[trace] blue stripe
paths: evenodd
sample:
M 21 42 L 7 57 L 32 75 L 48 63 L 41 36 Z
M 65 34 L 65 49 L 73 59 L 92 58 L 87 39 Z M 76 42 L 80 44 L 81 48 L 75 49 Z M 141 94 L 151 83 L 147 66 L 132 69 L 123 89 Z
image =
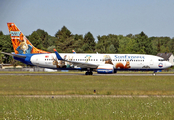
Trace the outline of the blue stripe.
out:
M 34 54 L 18 54 L 21 55 L 25 55 L 27 57 L 25 58 L 20 58 L 15 56 L 13 57 L 14 59 L 19 61 L 25 64 L 30 65 L 34 65 L 30 62 L 32 61 L 30 60 L 33 55 L 36 55 Z

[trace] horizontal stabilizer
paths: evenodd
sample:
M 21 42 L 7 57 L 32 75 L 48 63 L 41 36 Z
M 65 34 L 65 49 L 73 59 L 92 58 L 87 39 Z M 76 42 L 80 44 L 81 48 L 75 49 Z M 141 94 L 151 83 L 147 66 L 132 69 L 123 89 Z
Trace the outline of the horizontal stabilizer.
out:
M 24 55 L 14 54 L 2 52 L 0 52 L 7 55 L 16 57 L 21 58 L 26 58 L 26 56 Z

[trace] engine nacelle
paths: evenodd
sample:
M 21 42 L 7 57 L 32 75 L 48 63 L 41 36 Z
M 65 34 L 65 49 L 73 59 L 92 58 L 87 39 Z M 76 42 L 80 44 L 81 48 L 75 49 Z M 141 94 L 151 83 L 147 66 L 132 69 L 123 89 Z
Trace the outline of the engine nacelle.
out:
M 102 74 L 112 74 L 114 71 L 113 65 L 109 64 L 106 64 L 98 66 L 97 71 L 97 73 Z

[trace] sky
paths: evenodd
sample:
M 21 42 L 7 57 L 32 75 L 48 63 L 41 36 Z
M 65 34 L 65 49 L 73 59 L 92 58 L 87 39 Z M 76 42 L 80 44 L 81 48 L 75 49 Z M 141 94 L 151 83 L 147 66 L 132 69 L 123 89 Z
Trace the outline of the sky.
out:
M 159 37 L 163 36 L 174 37 L 174 0 L 1 0 L 0 5 L 0 29 L 4 34 L 8 34 L 7 22 L 14 22 L 24 35 L 30 35 L 34 30 L 41 29 L 47 32 L 49 35 L 54 36 L 56 32 L 65 26 L 74 34 L 80 34 L 84 35 L 88 32 L 91 32 L 96 40 L 98 35 L 102 36 L 103 35 L 113 34 L 118 35 L 138 34 L 142 31 L 149 37 L 155 36 Z

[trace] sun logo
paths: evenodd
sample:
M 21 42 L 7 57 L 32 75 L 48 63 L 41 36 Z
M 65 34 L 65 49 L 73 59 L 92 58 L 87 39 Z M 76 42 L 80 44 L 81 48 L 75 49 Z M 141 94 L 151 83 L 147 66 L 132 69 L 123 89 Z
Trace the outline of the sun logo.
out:
M 159 62 L 158 67 L 162 68 L 164 66 L 162 65 L 164 64 L 160 63 Z

